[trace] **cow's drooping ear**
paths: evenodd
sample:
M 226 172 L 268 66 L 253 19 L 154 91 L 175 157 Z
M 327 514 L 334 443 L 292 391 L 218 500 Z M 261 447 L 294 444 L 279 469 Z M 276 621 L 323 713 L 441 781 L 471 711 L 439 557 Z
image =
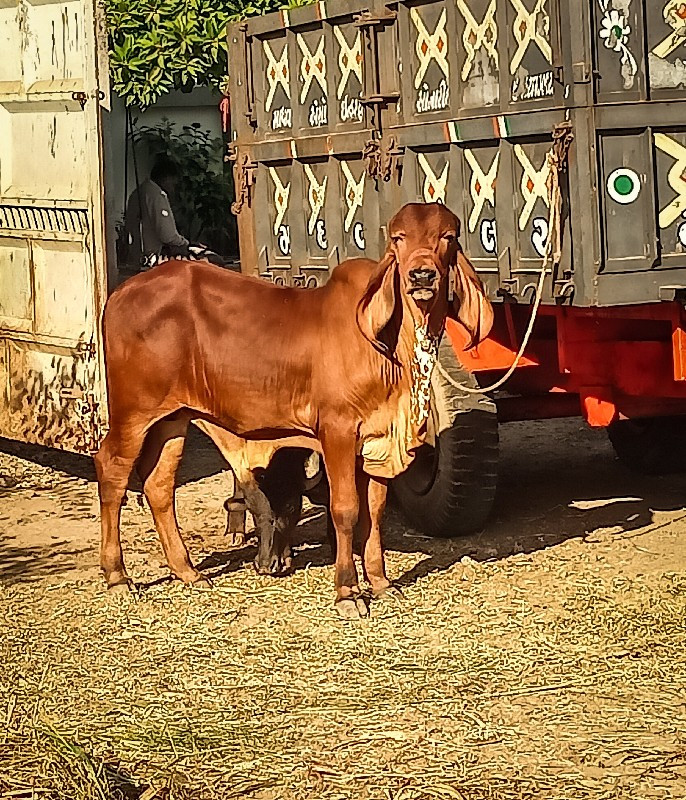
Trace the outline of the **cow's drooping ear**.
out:
M 363 335 L 378 351 L 386 355 L 391 355 L 392 345 L 383 335 L 384 330 L 388 325 L 394 313 L 396 301 L 396 287 L 397 261 L 394 253 L 390 246 L 372 276 L 357 308 L 357 323 Z
M 473 266 L 462 250 L 458 247 L 454 264 L 451 265 L 451 275 L 449 279 L 449 315 L 462 325 L 468 332 L 470 340 L 465 349 L 469 349 L 477 344 L 487 337 L 493 325 L 494 317 L 492 305 L 487 297 L 482 283 Z

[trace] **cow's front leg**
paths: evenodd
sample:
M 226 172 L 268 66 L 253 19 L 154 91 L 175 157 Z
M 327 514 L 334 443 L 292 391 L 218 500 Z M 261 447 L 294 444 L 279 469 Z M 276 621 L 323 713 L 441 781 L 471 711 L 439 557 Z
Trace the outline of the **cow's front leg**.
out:
M 335 530 L 336 540 L 335 569 L 336 608 L 343 618 L 353 619 L 368 615 L 367 605 L 360 592 L 357 572 L 353 558 L 353 534 L 359 515 L 359 499 L 355 476 L 356 469 L 355 436 L 354 431 L 326 430 L 322 436 L 323 455 L 330 486 L 330 512 Z
M 386 595 L 391 587 L 391 583 L 386 576 L 385 562 L 381 530 L 381 522 L 387 501 L 387 480 L 369 476 L 359 468 L 357 474 L 358 493 L 360 498 L 360 512 L 359 527 L 364 575 L 370 585 L 374 598 Z

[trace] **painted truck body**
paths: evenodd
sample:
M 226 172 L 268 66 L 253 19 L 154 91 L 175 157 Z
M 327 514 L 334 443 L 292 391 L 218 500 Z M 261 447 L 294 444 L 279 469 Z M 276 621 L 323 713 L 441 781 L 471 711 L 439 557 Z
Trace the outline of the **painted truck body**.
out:
M 384 244 L 383 222 L 405 201 L 444 201 L 463 219 L 463 244 L 498 304 L 496 329 L 487 343 L 459 358 L 486 385 L 512 363 L 528 320 L 547 230 L 546 158 L 554 128 L 568 120 L 574 135 L 564 189 L 563 261 L 546 282 L 543 307 L 525 358 L 497 402 L 500 421 L 582 413 L 593 425 L 605 425 L 624 417 L 686 412 L 685 316 L 686 268 L 686 6 L 676 0 L 442 0 L 362 4 L 342 0 L 257 18 L 229 28 L 232 111 L 242 255 L 244 267 L 278 283 L 308 286 L 321 284 L 340 259 L 363 254 L 377 258 Z M 462 342 L 458 329 L 448 330 L 459 352 Z

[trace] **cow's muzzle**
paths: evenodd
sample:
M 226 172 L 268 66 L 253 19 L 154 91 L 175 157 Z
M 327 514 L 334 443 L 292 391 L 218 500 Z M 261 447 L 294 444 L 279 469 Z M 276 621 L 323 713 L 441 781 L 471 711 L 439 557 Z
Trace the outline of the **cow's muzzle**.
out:
M 408 292 L 413 299 L 417 301 L 430 301 L 435 296 L 438 286 L 438 271 L 432 266 L 420 266 L 409 271 L 409 283 Z

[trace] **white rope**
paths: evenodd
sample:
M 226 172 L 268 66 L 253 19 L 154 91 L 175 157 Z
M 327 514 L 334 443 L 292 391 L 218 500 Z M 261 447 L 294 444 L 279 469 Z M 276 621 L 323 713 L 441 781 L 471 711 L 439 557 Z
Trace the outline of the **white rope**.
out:
M 442 366 L 438 360 L 435 366 L 443 378 L 456 388 L 462 391 L 472 394 L 481 394 L 495 390 L 506 383 L 519 365 L 520 361 L 523 356 L 529 341 L 536 319 L 542 296 L 545 278 L 550 271 L 547 268 L 547 258 L 541 269 L 534 302 L 531 315 L 527 329 L 518 352 L 512 364 L 505 374 L 497 381 L 489 386 L 475 388 L 467 386 L 453 379 Z
M 529 342 L 537 317 L 542 297 L 546 275 L 553 272 L 548 268 L 553 250 L 553 244 L 555 240 L 554 264 L 559 264 L 561 257 L 561 193 L 559 176 L 565 161 L 572 134 L 568 127 L 564 126 L 564 133 L 556 135 L 553 148 L 548 154 L 549 172 L 548 184 L 549 204 L 548 234 L 530 319 L 519 349 L 512 364 L 504 375 L 497 381 L 489 386 L 474 388 L 463 384 L 452 378 L 438 360 L 435 365 L 440 375 L 455 388 L 470 394 L 483 394 L 501 387 L 507 382 L 519 365 Z

